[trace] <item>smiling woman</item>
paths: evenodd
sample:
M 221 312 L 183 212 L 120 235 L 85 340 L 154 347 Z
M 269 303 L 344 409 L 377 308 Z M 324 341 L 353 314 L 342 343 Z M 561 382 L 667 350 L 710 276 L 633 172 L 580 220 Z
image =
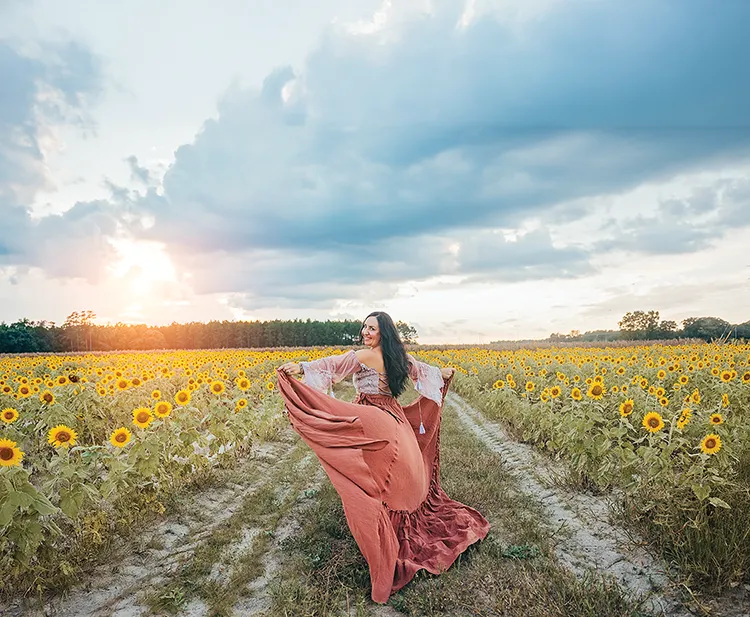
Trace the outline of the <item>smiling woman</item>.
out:
M 374 311 L 363 321 L 360 338 L 367 348 L 301 363 L 288 362 L 278 368 L 278 384 L 292 426 L 315 453 L 340 496 L 350 530 L 369 566 L 372 600 L 385 604 L 391 595 L 409 583 L 420 569 L 437 575 L 448 569 L 468 546 L 486 538 L 490 524 L 478 511 L 450 498 L 441 487 L 439 455 L 442 408 L 455 370 L 422 363 L 406 352 L 391 317 L 384 312 Z M 333 384 L 352 374 L 358 397 L 351 403 L 326 396 Z M 410 378 L 420 396 L 410 405 L 402 406 L 397 400 Z M 291 377 L 299 374 L 304 374 L 304 383 Z
M 115 278 L 121 278 L 128 284 L 130 292 L 137 295 L 144 295 L 150 292 L 157 284 L 177 282 L 177 273 L 173 263 L 166 251 L 163 243 L 143 241 L 125 240 L 112 240 L 112 244 L 117 252 L 119 260 L 110 266 L 110 271 Z

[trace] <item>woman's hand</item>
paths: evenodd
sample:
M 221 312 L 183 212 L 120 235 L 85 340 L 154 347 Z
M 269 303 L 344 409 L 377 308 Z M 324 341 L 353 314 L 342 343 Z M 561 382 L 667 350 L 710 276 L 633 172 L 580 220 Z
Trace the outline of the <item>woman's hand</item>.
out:
M 444 367 L 446 368 L 441 368 L 441 373 L 444 379 L 448 379 L 449 378 L 455 373 L 455 369 L 451 367 Z
M 279 369 L 285 372 L 289 375 L 298 375 L 303 373 L 300 363 L 288 362 L 280 366 Z

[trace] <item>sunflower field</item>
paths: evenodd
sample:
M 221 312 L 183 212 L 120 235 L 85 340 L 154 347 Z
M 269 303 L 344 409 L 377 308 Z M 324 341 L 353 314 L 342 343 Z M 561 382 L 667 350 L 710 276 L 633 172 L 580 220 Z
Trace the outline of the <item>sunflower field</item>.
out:
M 286 361 L 310 360 L 340 352 L 339 348 L 238 350 L 11 356 L 0 359 L 0 573 L 0 591 L 42 591 L 76 577 L 83 563 L 118 534 L 132 532 L 140 515 L 163 513 L 166 499 L 218 466 L 230 466 L 246 456 L 254 441 L 274 440 L 288 425 L 276 387 L 275 368 Z M 521 349 L 507 350 L 484 347 L 411 350 L 421 361 L 458 369 L 455 390 L 491 419 L 502 422 L 517 439 L 531 443 L 562 462 L 567 474 L 562 480 L 575 489 L 610 494 L 622 521 L 638 530 L 693 583 L 715 590 L 750 581 L 750 345 L 697 345 Z
M 424 361 L 455 366 L 464 376 L 455 382 L 457 389 L 489 418 L 502 422 L 519 440 L 531 443 L 565 463 L 565 482 L 573 488 L 611 494 L 624 523 L 634 526 L 695 584 L 713 591 L 750 582 L 750 345 L 699 344 L 675 346 L 642 346 L 607 348 L 552 348 L 510 351 L 483 349 L 433 350 L 421 354 Z
M 275 369 L 287 356 L 279 352 L 179 352 L 70 355 L 25 355 L 0 359 L 0 573 L 0 591 L 41 589 L 74 576 L 82 553 L 91 552 L 134 524 L 139 514 L 164 511 L 163 499 L 219 464 L 229 465 L 247 452 L 254 440 L 272 439 L 284 426 L 280 398 L 275 395 Z

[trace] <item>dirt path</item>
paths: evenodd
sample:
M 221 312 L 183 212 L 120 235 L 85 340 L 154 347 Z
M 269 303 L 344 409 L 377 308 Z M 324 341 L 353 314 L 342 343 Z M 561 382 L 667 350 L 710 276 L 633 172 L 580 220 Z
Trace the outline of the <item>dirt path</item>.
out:
M 86 582 L 63 597 L 50 598 L 40 607 L 37 602 L 23 603 L 19 601 L 9 606 L 0 606 L 0 614 L 9 617 L 129 617 L 167 613 L 150 607 L 147 595 L 176 593 L 172 581 L 217 534 L 225 533 L 233 517 L 241 516 L 243 505 L 270 487 L 274 490 L 274 503 L 292 503 L 287 516 L 271 529 L 249 523 L 240 527 L 219 554 L 205 579 L 218 585 L 232 581 L 234 568 L 245 560 L 259 539 L 266 535 L 273 538 L 259 557 L 262 573 L 240 593 L 234 614 L 241 615 L 261 614 L 270 606 L 265 587 L 278 562 L 278 543 L 295 530 L 295 520 L 322 480 L 322 471 L 310 453 L 299 451 L 305 445 L 288 442 L 275 442 L 258 445 L 233 476 L 237 481 L 190 496 L 174 514 L 150 530 L 146 530 L 118 549 L 114 555 L 87 577 Z M 209 614 L 209 606 L 200 598 L 164 597 L 177 609 L 176 613 L 188 617 L 201 617 Z M 280 480 L 278 471 L 296 450 L 302 454 L 296 462 L 288 465 L 287 476 L 306 478 L 298 488 Z
M 460 421 L 469 429 L 490 449 L 502 455 L 504 461 L 518 480 L 520 489 L 542 503 L 549 517 L 549 526 L 560 539 L 556 547 L 557 557 L 580 577 L 590 570 L 612 575 L 624 589 L 634 597 L 643 599 L 643 608 L 656 615 L 687 616 L 692 615 L 680 603 L 667 575 L 665 565 L 633 542 L 623 529 L 611 521 L 611 508 L 605 499 L 571 492 L 555 486 L 551 479 L 550 462 L 528 445 L 519 443 L 510 438 L 498 424 L 489 421 L 455 393 L 449 393 L 447 401 L 457 411 Z

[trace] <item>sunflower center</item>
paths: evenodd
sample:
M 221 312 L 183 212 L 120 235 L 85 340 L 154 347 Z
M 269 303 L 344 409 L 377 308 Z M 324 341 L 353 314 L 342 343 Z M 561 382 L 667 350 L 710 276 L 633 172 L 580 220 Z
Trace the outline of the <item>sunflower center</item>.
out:
M 52 398 L 53 397 L 49 394 L 45 394 L 43 398 L 44 398 L 45 402 L 51 402 Z
M 659 426 L 659 422 L 658 419 L 654 418 L 650 418 L 648 423 L 651 428 L 655 428 Z
M 601 393 L 602 390 L 600 386 L 594 386 L 592 390 L 592 392 L 596 395 L 602 394 Z
M 8 420 L 13 419 L 14 416 L 12 412 L 7 412 L 4 414 L 4 418 Z
M 145 412 L 140 412 L 137 417 L 137 420 L 142 423 L 146 422 L 149 418 L 149 414 Z
M 60 442 L 66 442 L 70 440 L 71 436 L 70 434 L 64 431 L 60 431 L 56 436 L 56 440 Z
M 706 440 L 705 445 L 708 449 L 712 449 L 716 446 L 716 442 L 715 439 L 711 438 L 711 439 Z
M 119 442 L 117 443 L 122 443 L 126 441 L 127 437 L 128 436 L 124 433 L 120 433 L 115 436 L 115 441 Z
M 0 447 L 0 460 L 2 460 L 7 461 L 12 459 L 14 455 L 13 451 L 11 448 L 7 447 Z
M 629 414 L 630 413 L 632 412 L 632 405 L 628 404 L 625 404 L 624 407 L 624 412 Z

